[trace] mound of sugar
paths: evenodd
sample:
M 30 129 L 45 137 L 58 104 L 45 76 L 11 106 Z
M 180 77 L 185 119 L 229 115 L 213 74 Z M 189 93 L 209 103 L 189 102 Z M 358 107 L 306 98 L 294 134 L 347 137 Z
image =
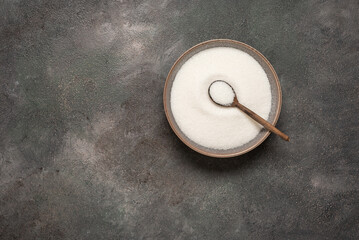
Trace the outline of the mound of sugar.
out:
M 219 79 L 223 80 L 232 86 L 236 94 L 238 101 L 265 119 L 267 119 L 271 108 L 271 94 L 270 85 L 266 74 L 261 66 L 253 57 L 242 51 L 234 48 L 226 47 L 214 47 L 202 51 L 194 55 L 184 63 L 177 73 L 174 80 L 171 91 L 171 109 L 176 122 L 179 127 L 184 134 L 193 141 L 202 146 L 214 149 L 229 149 L 238 147 L 254 139 L 262 127 L 248 116 L 236 108 L 228 108 L 219 106 L 212 101 L 208 94 L 208 89 L 211 83 Z

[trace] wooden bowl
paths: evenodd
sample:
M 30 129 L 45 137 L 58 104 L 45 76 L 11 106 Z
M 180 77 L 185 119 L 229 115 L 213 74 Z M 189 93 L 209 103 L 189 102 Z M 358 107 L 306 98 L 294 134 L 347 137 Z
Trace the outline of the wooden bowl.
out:
M 230 47 L 238 49 L 247 53 L 255 59 L 262 67 L 267 75 L 271 87 L 272 99 L 271 109 L 267 121 L 274 125 L 275 125 L 279 117 L 282 101 L 282 97 L 280 85 L 277 74 L 272 66 L 266 58 L 262 54 L 252 47 L 244 43 L 237 41 L 226 39 L 215 39 L 200 43 L 189 49 L 179 57 L 170 70 L 165 83 L 163 97 L 165 114 L 170 125 L 175 134 L 180 138 L 182 142 L 192 149 L 204 155 L 220 158 L 227 158 L 241 155 L 250 151 L 257 147 L 259 145 L 269 136 L 270 132 L 264 128 L 258 133 L 256 137 L 249 142 L 241 146 L 226 150 L 211 149 L 200 145 L 188 138 L 181 130 L 178 126 L 172 113 L 170 101 L 171 97 L 171 90 L 173 82 L 177 73 L 183 64 L 190 58 L 197 53 L 206 49 L 216 47 Z

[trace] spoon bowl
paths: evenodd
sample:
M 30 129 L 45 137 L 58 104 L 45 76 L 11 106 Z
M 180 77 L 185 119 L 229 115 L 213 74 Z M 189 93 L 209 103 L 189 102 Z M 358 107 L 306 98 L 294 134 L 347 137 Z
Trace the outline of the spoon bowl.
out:
M 231 85 L 226 82 L 222 80 L 217 80 L 213 82 L 209 86 L 208 90 L 208 94 L 211 100 L 216 104 L 223 107 L 233 107 L 233 103 L 235 98 L 236 98 L 236 94 L 235 91 Z

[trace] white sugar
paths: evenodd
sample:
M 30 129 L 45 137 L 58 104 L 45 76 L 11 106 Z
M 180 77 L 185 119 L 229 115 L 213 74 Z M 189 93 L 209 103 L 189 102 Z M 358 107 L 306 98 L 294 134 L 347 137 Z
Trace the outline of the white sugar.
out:
M 208 94 L 208 88 L 213 81 L 218 80 L 223 80 L 231 85 L 235 92 L 239 102 L 251 109 L 265 119 L 267 119 L 271 108 L 271 94 L 269 82 L 266 74 L 258 62 L 252 57 L 246 53 L 237 49 L 226 47 L 217 47 L 204 50 L 192 56 L 189 60 L 185 62 L 177 73 L 171 91 L 171 107 L 173 115 L 177 124 L 183 133 L 193 141 L 205 147 L 216 149 L 229 149 L 238 147 L 254 139 L 261 129 L 260 125 L 236 108 L 229 108 L 219 106 L 212 101 Z
M 216 81 L 212 83 L 209 88 L 209 93 L 213 101 L 220 105 L 225 106 L 229 106 L 232 104 L 235 97 L 235 92 L 234 94 L 233 90 L 230 85 L 229 86 L 226 82 L 220 81 Z

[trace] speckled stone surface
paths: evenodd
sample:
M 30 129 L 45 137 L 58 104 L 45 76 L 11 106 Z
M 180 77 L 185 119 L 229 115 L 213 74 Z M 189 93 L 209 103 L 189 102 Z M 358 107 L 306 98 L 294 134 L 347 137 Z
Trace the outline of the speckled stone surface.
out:
M 335 1 L 251 1 L 217 1 L 212 0 L 190 1 L 158 0 L 136 1 L 116 0 L 40 1 L 1 0 L 0 8 L 0 239 L 359 239 L 359 28 L 359 4 L 357 0 Z M 195 153 L 178 140 L 169 127 L 164 114 L 162 100 L 163 87 L 168 70 L 180 54 L 190 47 L 202 41 L 216 38 L 228 38 L 242 41 L 258 49 L 269 59 L 279 75 L 283 93 L 283 106 L 278 127 L 290 135 L 292 142 L 287 143 L 272 135 L 259 147 L 248 154 L 231 159 L 214 159 Z

